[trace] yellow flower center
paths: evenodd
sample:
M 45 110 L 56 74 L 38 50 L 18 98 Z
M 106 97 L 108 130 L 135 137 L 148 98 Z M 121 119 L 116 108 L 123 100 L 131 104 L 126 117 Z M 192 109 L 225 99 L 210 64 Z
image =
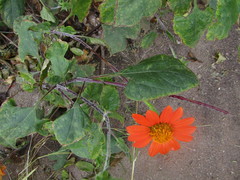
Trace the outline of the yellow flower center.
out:
M 173 128 L 171 124 L 165 123 L 158 123 L 160 124 L 156 124 L 151 127 L 150 128 L 150 134 L 149 134 L 152 138 L 155 141 L 161 144 L 167 142 L 173 138 Z

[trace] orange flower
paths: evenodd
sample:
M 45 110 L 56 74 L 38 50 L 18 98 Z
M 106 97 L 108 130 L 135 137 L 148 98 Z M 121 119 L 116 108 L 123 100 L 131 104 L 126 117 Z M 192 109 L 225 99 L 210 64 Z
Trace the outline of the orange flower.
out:
M 190 117 L 191 118 L 180 119 L 183 114 L 183 109 L 180 107 L 174 112 L 171 106 L 167 106 L 162 112 L 160 116 L 155 112 L 150 110 L 146 111 L 146 117 L 138 114 L 132 114 L 133 119 L 140 125 L 134 125 L 126 127 L 128 134 L 129 132 L 128 140 L 134 142 L 133 147 L 140 148 L 144 147 L 152 141 L 149 150 L 149 155 L 154 157 L 157 153 L 166 154 L 171 150 L 176 150 L 180 149 L 180 143 L 176 140 L 187 142 L 191 141 L 194 138 L 190 135 L 196 130 L 196 127 L 190 125 L 194 122 L 194 118 Z
M 6 166 L 2 165 L 0 167 L 0 177 L 4 176 L 5 175 L 7 174 L 3 171 L 6 169 Z

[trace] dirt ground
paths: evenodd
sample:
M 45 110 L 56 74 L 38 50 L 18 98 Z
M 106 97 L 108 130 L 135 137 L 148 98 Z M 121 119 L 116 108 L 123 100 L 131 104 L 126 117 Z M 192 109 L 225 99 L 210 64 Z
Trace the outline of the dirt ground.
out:
M 199 86 L 181 94 L 181 96 L 210 104 L 229 111 L 227 115 L 209 108 L 170 97 L 155 100 L 154 104 L 160 112 L 165 106 L 170 105 L 175 109 L 180 106 L 184 108 L 184 117 L 195 117 L 195 121 L 194 125 L 198 127 L 196 131 L 193 135 L 195 140 L 189 143 L 181 143 L 181 149 L 177 151 L 172 151 L 166 155 L 159 154 L 154 157 L 148 156 L 148 147 L 140 149 L 138 157 L 135 166 L 135 174 L 134 179 L 139 180 L 204 180 L 208 179 L 229 180 L 235 180 L 240 179 L 240 138 L 239 134 L 240 128 L 240 90 L 240 64 L 238 54 L 238 47 L 240 44 L 240 36 L 239 27 L 235 26 L 232 30 L 228 38 L 218 41 L 208 41 L 202 38 L 195 48 L 190 49 L 182 44 L 171 44 L 178 58 L 187 57 L 189 52 L 193 53 L 199 61 L 189 62 L 188 66 L 198 77 L 200 82 Z M 160 36 L 153 47 L 149 50 L 137 55 L 143 59 L 156 54 L 172 54 L 168 46 L 169 40 L 162 36 Z M 130 179 L 132 171 L 132 164 L 126 156 L 120 163 L 111 169 L 111 174 L 115 177 L 119 177 L 123 179 Z M 224 62 L 216 64 L 215 54 L 220 53 L 227 59 Z M 148 108 L 144 105 L 140 105 L 139 109 L 139 113 L 144 114 Z M 131 117 L 125 121 L 130 121 L 134 123 Z
M 240 62 L 237 49 L 240 44 L 240 34 L 239 27 L 236 25 L 232 30 L 228 38 L 220 41 L 206 41 L 203 37 L 195 48 L 190 49 L 182 44 L 171 43 L 168 38 L 160 35 L 153 46 L 147 50 L 140 50 L 132 54 L 132 50 L 128 52 L 121 53 L 112 57 L 112 63 L 117 63 L 121 68 L 121 64 L 134 64 L 143 59 L 158 54 L 164 54 L 173 55 L 168 45 L 170 44 L 178 58 L 187 57 L 189 52 L 193 53 L 199 61 L 189 61 L 188 66 L 191 70 L 197 74 L 200 82 L 199 86 L 181 94 L 181 96 L 213 105 L 223 109 L 229 111 L 227 115 L 221 112 L 188 102 L 173 98 L 168 97 L 160 99 L 154 101 L 154 104 L 160 112 L 165 106 L 170 105 L 175 109 L 180 106 L 184 108 L 185 112 L 184 117 L 195 117 L 196 120 L 194 124 L 198 128 L 194 134 L 194 140 L 189 143 L 181 143 L 181 149 L 177 151 L 172 151 L 166 155 L 157 155 L 151 158 L 148 154 L 148 147 L 140 149 L 139 153 L 135 166 L 135 180 L 203 180 L 207 179 L 234 180 L 240 179 L 240 138 L 239 134 L 240 128 L 240 90 Z M 121 162 L 110 169 L 111 174 L 116 177 L 126 180 L 130 179 L 132 170 L 132 165 L 128 158 L 124 157 Z M 30 106 L 37 100 L 38 94 L 31 96 L 32 100 L 29 100 L 29 94 L 21 91 L 15 96 L 18 106 Z M 227 59 L 223 62 L 216 65 L 215 53 L 220 53 Z M 139 113 L 144 114 L 148 108 L 144 105 L 140 103 L 139 108 Z M 126 125 L 134 123 L 130 115 L 126 119 Z M 51 168 L 52 164 L 47 161 L 43 168 Z M 5 92 L 7 87 L 0 86 L 0 92 Z M 15 165 L 14 169 L 10 169 L 9 172 L 13 173 L 18 171 Z M 4 180 L 10 179 L 5 175 Z M 24 164 L 18 164 L 19 168 Z M 18 90 L 14 90 L 10 93 L 13 93 Z M 50 177 L 50 173 L 45 177 Z M 41 177 L 43 175 L 37 174 Z

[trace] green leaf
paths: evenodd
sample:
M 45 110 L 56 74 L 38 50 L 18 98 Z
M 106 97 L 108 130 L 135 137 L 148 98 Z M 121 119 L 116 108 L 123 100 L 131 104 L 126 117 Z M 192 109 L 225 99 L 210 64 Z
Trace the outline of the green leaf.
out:
M 106 25 L 102 25 L 103 28 L 104 40 L 106 43 L 112 55 L 113 54 L 125 50 L 127 46 L 127 42 L 126 38 L 136 39 L 140 31 L 140 26 L 138 25 L 131 27 L 115 27 Z
M 103 86 L 103 87 L 100 98 L 100 104 L 102 108 L 103 106 L 104 110 L 113 111 L 117 110 L 120 104 L 119 94 L 115 87 L 109 86 Z
M 92 163 L 84 161 L 79 161 L 75 164 L 76 166 L 76 167 L 83 171 L 92 172 L 94 169 L 95 168 Z
M 68 70 L 70 63 L 71 62 L 64 58 L 64 56 L 68 49 L 68 43 L 63 41 L 59 41 L 61 40 L 54 42 L 49 48 L 46 53 L 46 58 L 48 58 L 51 62 L 52 65 L 51 68 L 53 71 L 54 75 L 61 77 L 65 77 L 66 74 Z
M 161 0 L 133 0 L 129 1 L 123 0 L 106 0 L 101 4 L 100 9 L 100 18 L 101 22 L 107 24 L 117 26 L 131 26 L 135 25 L 139 23 L 143 17 L 150 16 L 152 16 L 161 6 Z
M 63 32 L 71 34 L 76 34 L 77 33 L 75 29 L 71 26 L 61 26 L 58 30 L 61 32 Z
M 50 10 L 50 9 L 44 6 L 43 7 L 40 13 L 42 19 L 45 19 L 43 20 L 49 21 L 55 23 L 56 21 L 55 17 L 54 16 Z
M 103 87 L 103 85 L 99 84 L 88 84 L 86 88 L 84 90 L 82 94 L 82 96 L 88 99 L 98 101 L 98 102 L 100 101 L 100 97 Z
M 13 28 L 13 24 L 16 19 L 22 15 L 23 15 L 24 11 L 24 6 L 25 0 L 7 0 L 3 3 L 2 12 L 2 16 L 1 16 L 4 22 L 8 27 Z
M 115 111 L 113 111 L 109 113 L 108 116 L 113 119 L 119 120 L 123 125 L 124 121 L 124 117 L 122 115 Z
M 133 100 L 141 101 L 153 99 L 178 93 L 189 89 L 197 85 L 198 81 L 194 73 L 189 70 L 181 61 L 170 56 L 164 55 L 158 55 L 151 57 L 142 61 L 138 64 L 134 66 L 131 66 L 122 71 L 120 74 L 131 79 L 129 81 L 125 89 L 125 95 L 129 98 Z
M 51 160 L 55 160 L 56 161 L 53 166 L 53 169 L 56 171 L 62 168 L 63 168 L 67 161 L 67 157 L 70 155 L 66 153 L 67 154 L 58 154 L 49 156 L 47 157 Z
M 76 63 L 76 64 L 73 65 L 70 71 L 71 71 L 74 77 L 87 77 L 92 76 L 95 70 L 95 66 L 86 64 L 87 65 L 80 65 Z
M 89 118 L 81 108 L 79 105 L 75 103 L 73 107 L 63 115 L 58 118 L 54 121 L 54 133 L 56 137 L 56 138 L 60 144 L 64 145 L 72 143 L 78 140 L 79 140 L 85 136 L 85 131 L 84 129 L 88 126 L 89 122 Z
M 81 49 L 73 47 L 74 48 L 70 48 L 70 49 L 74 54 L 78 56 L 82 56 L 84 53 Z
M 207 39 L 211 40 L 218 39 L 222 39 L 227 37 L 229 32 L 231 29 L 233 24 L 235 24 L 238 18 L 239 14 L 239 12 L 237 2 L 238 0 L 218 0 L 216 14 L 216 16 L 214 20 L 214 23 L 209 27 L 207 35 Z
M 175 14 L 180 14 L 182 15 L 188 11 L 191 6 L 191 4 L 192 0 L 186 0 L 182 1 L 178 0 L 169 0 L 168 3 L 169 1 L 169 5 L 171 9 L 172 9 Z
M 104 46 L 107 46 L 105 42 L 101 39 L 91 37 L 85 36 L 79 36 L 85 38 L 87 42 L 87 43 L 92 44 L 96 44 Z
M 105 137 L 101 129 L 96 124 L 92 124 L 92 126 L 87 135 L 77 142 L 72 144 L 65 147 L 63 148 L 68 149 L 69 149 L 75 154 L 78 156 L 83 158 L 94 159 L 98 158 L 98 157 L 103 155 L 103 146 L 105 141 Z
M 25 108 L 16 107 L 15 104 L 14 100 L 11 99 L 6 102 L 2 104 L 2 106 L 0 110 L 0 124 L 1 122 L 0 131 L 0 138 L 5 141 L 0 142 L 1 145 L 9 147 L 16 147 L 15 144 L 17 139 L 23 137 L 24 137 L 34 132 L 36 132 L 37 123 L 40 122 L 40 121 L 36 115 L 36 112 L 35 107 L 23 107 Z
M 121 179 L 115 178 L 114 178 L 106 171 L 102 172 L 101 172 L 96 175 L 95 180 L 119 180 Z
M 18 18 L 14 23 L 14 31 L 18 34 L 19 38 L 18 50 L 19 56 L 22 62 L 24 62 L 25 57 L 28 55 L 30 55 L 34 57 L 39 58 L 38 49 L 38 44 L 37 40 L 41 39 L 42 35 L 41 37 L 42 33 L 40 32 L 34 32 L 29 30 L 29 28 L 36 25 L 37 24 L 29 20 L 22 18 Z
M 44 100 L 51 102 L 49 103 L 57 107 L 66 107 L 67 105 L 67 104 L 59 92 L 60 91 L 54 90 L 48 94 L 44 97 Z
M 157 33 L 155 32 L 151 32 L 146 35 L 144 37 L 141 42 L 141 47 L 144 48 L 149 48 L 154 42 L 157 37 Z
M 175 15 L 174 20 L 174 29 L 175 33 L 179 35 L 185 44 L 191 47 L 193 47 L 198 41 L 204 32 L 205 30 L 211 22 L 212 20 L 212 10 L 209 8 L 205 9 L 204 11 L 200 10 L 196 7 L 195 7 L 192 12 L 191 14 L 186 17 L 178 15 Z
M 80 22 L 83 22 L 84 19 L 87 15 L 92 2 L 92 0 L 71 0 L 71 6 L 72 4 L 71 10 L 72 8 L 71 15 L 77 15 L 78 18 Z

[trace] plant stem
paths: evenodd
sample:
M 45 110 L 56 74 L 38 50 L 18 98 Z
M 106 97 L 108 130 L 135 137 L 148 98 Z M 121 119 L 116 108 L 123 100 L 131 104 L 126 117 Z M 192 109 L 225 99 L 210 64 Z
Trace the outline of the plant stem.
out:
M 131 180 L 134 180 L 135 164 L 139 153 L 137 153 L 136 148 L 133 148 L 133 157 L 134 158 L 132 163 L 132 173 L 131 173 Z M 136 154 L 137 153 L 137 154 Z
M 107 143 L 106 150 L 107 148 L 106 152 L 106 156 L 103 170 L 104 172 L 109 166 L 109 165 L 111 154 L 111 132 L 112 134 L 111 129 L 110 121 L 108 117 L 108 113 L 106 112 L 104 112 L 103 119 L 104 122 L 105 120 L 108 131 L 107 134 Z
M 104 81 L 89 79 L 91 78 L 83 78 L 79 77 L 68 81 L 65 83 L 63 84 L 68 84 L 66 85 L 76 82 L 86 82 L 91 83 L 104 84 L 116 86 L 120 87 L 124 87 L 122 88 L 126 87 L 126 84 L 119 83 L 113 82 Z
M 175 95 L 170 95 L 169 97 L 177 98 L 178 99 L 183 100 L 196 104 L 204 106 L 215 110 L 221 112 L 225 114 L 229 114 L 229 112 L 219 108 L 205 103 L 198 101 L 189 99 L 181 96 Z
M 149 109 L 156 112 L 157 114 L 158 112 L 154 105 L 148 101 L 144 100 L 146 101 L 142 101 L 149 107 Z

